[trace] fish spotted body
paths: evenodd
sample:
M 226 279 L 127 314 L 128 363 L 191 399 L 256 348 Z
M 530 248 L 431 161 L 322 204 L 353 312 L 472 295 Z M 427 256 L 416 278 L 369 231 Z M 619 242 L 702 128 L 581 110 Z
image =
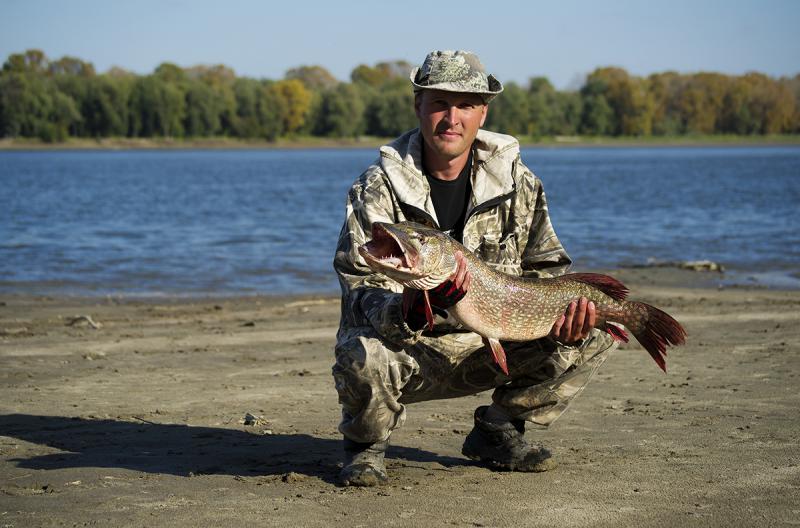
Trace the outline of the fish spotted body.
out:
M 439 230 L 410 222 L 396 224 L 376 223 L 372 226 L 372 240 L 359 247 L 359 252 L 370 268 L 389 277 L 405 287 L 404 300 L 411 299 L 419 289 L 423 291 L 429 328 L 433 323 L 433 314 L 426 292 L 450 278 L 457 266 L 455 253 L 460 250 L 466 259 L 471 282 L 465 296 L 447 311 L 466 328 L 481 335 L 504 372 L 508 374 L 505 353 L 499 341 L 528 341 L 546 336 L 571 302 L 581 297 L 587 297 L 596 306 L 596 328 L 606 331 L 616 340 L 628 342 L 627 333 L 616 324 L 624 325 L 648 352 L 662 370 L 666 371 L 666 346 L 684 344 L 686 335 L 682 326 L 668 314 L 646 303 L 626 300 L 627 288 L 611 276 L 587 273 L 569 274 L 552 278 L 523 278 L 502 273 L 493 269 L 458 242 Z

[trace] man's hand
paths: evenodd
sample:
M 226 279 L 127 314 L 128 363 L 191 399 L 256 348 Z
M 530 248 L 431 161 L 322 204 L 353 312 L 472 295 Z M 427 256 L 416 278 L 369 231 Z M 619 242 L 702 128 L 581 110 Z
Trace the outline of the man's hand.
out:
M 467 266 L 467 260 L 461 251 L 456 251 L 455 256 L 457 266 L 456 269 L 448 279 L 438 286 L 429 291 L 429 296 L 432 307 L 442 310 L 445 310 L 455 304 L 465 296 L 469 288 L 471 281 L 471 276 L 468 271 Z
M 467 268 L 467 260 L 461 251 L 456 251 L 455 257 L 457 264 L 456 271 L 448 279 L 454 283 L 455 287 L 465 292 L 468 291 L 471 280 L 471 276 Z
M 471 282 L 471 277 L 467 268 L 467 260 L 461 251 L 457 251 L 455 255 L 457 266 L 452 275 L 440 285 L 428 291 L 428 298 L 430 302 L 430 309 L 435 313 L 446 316 L 446 310 L 462 299 L 466 294 Z M 420 291 L 406 288 L 404 292 L 403 307 L 404 317 L 409 327 L 413 330 L 418 330 L 427 325 L 432 328 L 433 323 L 432 314 L 428 314 L 424 297 Z
M 586 338 L 596 323 L 596 311 L 594 303 L 583 297 L 582 297 L 576 301 L 572 301 L 568 307 L 566 312 L 555 323 L 550 333 L 550 337 L 558 341 L 563 344 L 569 345 Z

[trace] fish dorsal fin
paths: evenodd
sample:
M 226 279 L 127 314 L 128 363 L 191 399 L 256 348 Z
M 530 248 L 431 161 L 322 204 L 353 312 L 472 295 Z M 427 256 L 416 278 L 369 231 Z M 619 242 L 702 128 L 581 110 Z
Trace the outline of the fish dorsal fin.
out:
M 613 299 L 619 301 L 625 300 L 629 291 L 625 285 L 616 279 L 607 275 L 591 273 L 573 273 L 560 276 L 558 279 L 569 280 L 585 283 L 599 290 Z

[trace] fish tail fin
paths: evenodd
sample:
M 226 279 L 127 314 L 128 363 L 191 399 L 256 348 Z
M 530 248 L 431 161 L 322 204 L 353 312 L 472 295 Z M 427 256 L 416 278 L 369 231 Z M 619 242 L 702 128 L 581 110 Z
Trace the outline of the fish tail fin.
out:
M 631 316 L 625 324 L 637 340 L 646 350 L 661 369 L 666 373 L 666 347 L 685 344 L 686 334 L 685 329 L 676 320 L 666 313 L 646 303 L 634 302 L 629 302 L 627 311 Z
M 625 300 L 629 291 L 627 287 L 620 281 L 610 276 L 601 274 L 591 273 L 573 273 L 560 276 L 558 279 L 563 280 L 571 280 L 589 285 L 599 290 L 613 299 L 619 301 Z

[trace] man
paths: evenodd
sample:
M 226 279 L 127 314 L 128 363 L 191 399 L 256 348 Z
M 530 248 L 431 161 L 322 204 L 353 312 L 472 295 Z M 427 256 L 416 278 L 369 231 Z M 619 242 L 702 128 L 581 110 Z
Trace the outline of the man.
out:
M 384 457 L 391 432 L 404 423 L 406 403 L 468 395 L 494 388 L 491 405 L 475 409 L 475 425 L 463 444 L 462 454 L 492 468 L 522 471 L 545 471 L 556 466 L 547 449 L 528 444 L 523 437 L 526 420 L 547 427 L 582 389 L 613 347 L 613 340 L 594 329 L 595 307 L 584 298 L 573 302 L 547 338 L 525 343 L 503 343 L 508 355 L 508 376 L 493 362 L 480 337 L 439 316 L 433 330 L 427 330 L 421 300 L 404 312 L 402 305 L 402 289 L 397 283 L 368 269 L 356 248 L 369 240 L 372 222 L 416 221 L 444 229 L 491 266 L 506 273 L 531 277 L 563 274 L 571 262 L 552 229 L 541 183 L 521 162 L 515 138 L 481 130 L 487 115 L 489 101 L 503 90 L 500 82 L 486 73 L 476 55 L 466 51 L 434 51 L 411 74 L 419 127 L 380 149 L 380 158 L 352 185 L 334 262 L 342 289 L 342 309 L 333 374 L 343 412 L 339 429 L 343 433 L 346 462 L 341 474 L 343 484 L 369 486 L 387 482 Z M 470 279 L 463 257 L 459 255 L 459 266 L 449 281 L 429 293 L 438 314 L 459 300 L 469 288 Z

